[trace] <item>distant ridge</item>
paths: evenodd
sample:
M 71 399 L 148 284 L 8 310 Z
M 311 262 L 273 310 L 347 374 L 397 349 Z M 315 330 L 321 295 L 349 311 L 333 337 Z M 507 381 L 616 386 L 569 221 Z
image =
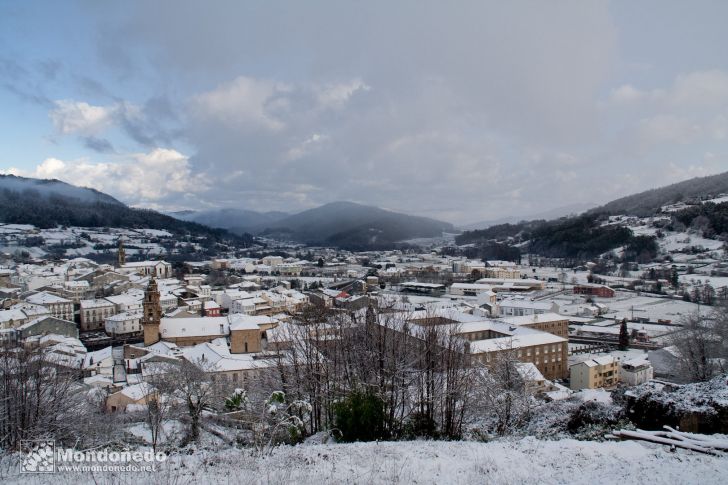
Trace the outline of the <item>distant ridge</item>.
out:
M 195 222 L 207 225 L 211 227 L 224 228 L 239 233 L 248 231 L 252 228 L 274 223 L 290 215 L 289 213 L 275 211 L 263 212 L 258 212 L 250 210 L 230 208 L 224 208 L 220 209 L 214 209 L 197 211 L 191 210 L 172 212 L 169 215 L 178 219 Z
M 51 195 L 56 195 L 68 198 L 73 198 L 85 203 L 103 203 L 124 206 L 124 204 L 113 197 L 109 195 L 92 188 L 80 187 L 69 184 L 56 179 L 41 179 L 29 178 L 12 175 L 0 175 L 0 190 L 6 189 L 17 192 L 32 191 L 37 191 L 38 196 L 48 197 Z
M 131 208 L 114 198 L 94 189 L 79 187 L 57 180 L 45 180 L 7 175 L 0 175 L 0 223 L 31 224 L 40 228 L 52 228 L 58 226 L 137 228 L 144 228 L 164 230 L 177 235 L 193 235 L 210 238 L 215 241 L 226 239 L 234 239 L 238 244 L 247 245 L 253 243 L 250 235 L 236 236 L 222 229 L 215 229 L 193 222 L 182 221 L 152 210 Z
M 595 213 L 622 214 L 641 216 L 648 216 L 659 210 L 661 206 L 696 198 L 704 198 L 718 195 L 722 193 L 728 193 L 728 171 L 716 175 L 694 178 L 659 188 L 649 190 L 617 199 L 599 207 L 593 209 L 588 212 Z
M 404 240 L 415 238 L 441 236 L 443 232 L 454 232 L 453 224 L 424 217 L 412 216 L 375 207 L 344 201 L 330 203 L 289 216 L 259 229 L 262 234 L 285 236 L 290 239 L 313 245 L 327 245 L 356 250 L 378 249 L 389 248 Z
M 461 226 L 460 228 L 464 230 L 470 230 L 485 229 L 489 227 L 504 224 L 512 224 L 526 220 L 551 220 L 572 215 L 578 215 L 595 207 L 595 204 L 589 203 L 575 203 L 541 212 L 522 216 L 510 216 L 488 221 L 482 221 Z

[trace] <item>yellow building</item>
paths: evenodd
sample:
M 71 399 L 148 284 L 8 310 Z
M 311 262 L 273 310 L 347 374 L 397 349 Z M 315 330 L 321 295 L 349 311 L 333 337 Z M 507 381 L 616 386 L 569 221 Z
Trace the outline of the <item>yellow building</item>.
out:
M 617 359 L 611 356 L 603 356 L 591 359 L 575 364 L 570 367 L 570 386 L 572 390 L 606 388 L 616 386 L 619 381 L 619 364 Z

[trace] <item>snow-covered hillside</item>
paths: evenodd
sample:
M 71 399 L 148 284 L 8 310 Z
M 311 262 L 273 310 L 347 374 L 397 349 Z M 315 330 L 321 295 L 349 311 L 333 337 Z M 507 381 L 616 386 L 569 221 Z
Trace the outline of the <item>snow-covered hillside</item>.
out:
M 98 483 L 161 484 L 274 483 L 316 484 L 333 483 L 372 484 L 560 484 L 616 484 L 623 485 L 649 483 L 682 484 L 690 483 L 723 484 L 728 476 L 728 459 L 682 450 L 671 452 L 665 447 L 628 441 L 622 442 L 593 442 L 572 440 L 548 441 L 527 438 L 518 440 L 485 443 L 467 442 L 437 442 L 425 441 L 288 446 L 277 448 L 270 457 L 260 458 L 250 456 L 249 451 L 230 449 L 175 455 L 161 465 L 160 473 L 149 475 L 129 473 L 111 474 L 83 474 L 67 472 L 51 475 L 20 475 L 7 459 L 0 478 L 3 483 L 49 483 L 49 477 L 55 484 Z

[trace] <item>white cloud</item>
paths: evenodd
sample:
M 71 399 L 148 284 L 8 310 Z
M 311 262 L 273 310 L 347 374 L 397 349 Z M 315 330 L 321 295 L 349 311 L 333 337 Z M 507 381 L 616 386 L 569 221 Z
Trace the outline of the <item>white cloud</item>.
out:
M 66 100 L 55 101 L 55 107 L 50 111 L 49 115 L 57 132 L 64 135 L 75 134 L 90 136 L 95 135 L 100 133 L 110 126 L 113 122 L 115 107 L 94 106 L 82 101 Z
M 353 95 L 359 91 L 368 91 L 372 88 L 360 79 L 355 79 L 345 83 L 327 84 L 323 86 L 316 87 L 315 90 L 317 94 L 318 101 L 321 106 L 327 108 L 339 108 L 346 104 Z
M 165 201 L 177 200 L 189 193 L 196 193 L 207 190 L 209 186 L 203 177 L 192 173 L 188 157 L 173 149 L 156 148 L 148 153 L 135 153 L 120 157 L 118 161 L 108 162 L 96 162 L 85 159 L 66 161 L 55 158 L 47 158 L 31 172 L 16 171 L 15 175 L 23 175 L 46 179 L 55 178 L 79 186 L 91 187 L 116 197 L 132 205 L 148 205 L 163 206 Z
M 283 129 L 286 124 L 275 116 L 275 112 L 285 108 L 286 104 L 282 95 L 290 91 L 290 87 L 285 84 L 241 76 L 213 90 L 194 96 L 192 103 L 194 115 L 243 128 L 262 128 L 275 131 Z
M 646 94 L 633 86 L 628 84 L 625 84 L 611 91 L 611 100 L 618 103 L 629 103 L 642 100 Z

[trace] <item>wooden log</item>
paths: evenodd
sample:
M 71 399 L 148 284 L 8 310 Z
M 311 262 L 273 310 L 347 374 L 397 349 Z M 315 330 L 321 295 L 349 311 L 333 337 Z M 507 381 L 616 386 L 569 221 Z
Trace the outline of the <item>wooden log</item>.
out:
M 647 433 L 624 430 L 621 430 L 614 433 L 617 436 L 631 439 L 642 440 L 659 444 L 668 445 L 712 455 L 719 455 L 719 453 L 715 450 L 687 442 L 683 441 L 666 438 Z

